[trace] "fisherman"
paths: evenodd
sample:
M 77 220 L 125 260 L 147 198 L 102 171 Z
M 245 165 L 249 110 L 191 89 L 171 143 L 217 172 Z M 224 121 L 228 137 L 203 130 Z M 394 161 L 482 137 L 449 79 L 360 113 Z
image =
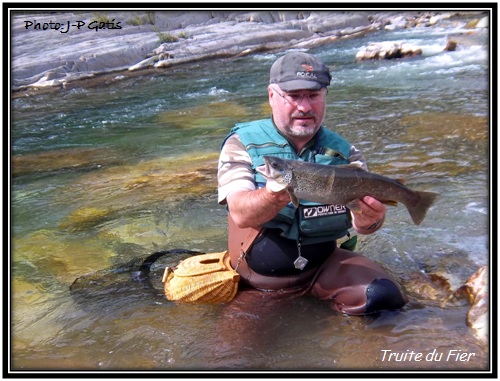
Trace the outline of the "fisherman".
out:
M 367 171 L 367 165 L 361 152 L 336 133 L 322 125 L 325 115 L 327 89 L 331 80 L 329 69 L 318 57 L 302 52 L 290 52 L 276 60 L 271 68 L 268 96 L 273 118 L 237 124 L 223 142 L 218 166 L 218 200 L 220 205 L 227 205 L 229 230 L 228 244 L 232 267 L 240 274 L 240 287 L 265 291 L 272 294 L 311 294 L 330 303 L 333 309 L 349 315 L 361 315 L 402 308 L 408 300 L 397 284 L 380 265 L 353 251 L 357 238 L 356 234 L 372 234 L 381 228 L 384 222 L 386 206 L 370 195 L 356 201 L 357 207 L 354 213 L 344 205 L 322 205 L 301 199 L 298 209 L 293 205 L 287 189 L 277 189 L 255 169 L 264 164 L 264 155 L 330 165 L 357 164 Z

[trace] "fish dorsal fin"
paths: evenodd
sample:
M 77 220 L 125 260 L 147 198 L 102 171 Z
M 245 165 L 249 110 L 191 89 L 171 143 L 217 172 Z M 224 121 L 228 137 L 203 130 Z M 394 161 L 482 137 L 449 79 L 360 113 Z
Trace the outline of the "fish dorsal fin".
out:
M 403 185 L 404 185 L 406 181 L 404 180 L 406 179 L 394 179 L 394 181 L 395 181 Z

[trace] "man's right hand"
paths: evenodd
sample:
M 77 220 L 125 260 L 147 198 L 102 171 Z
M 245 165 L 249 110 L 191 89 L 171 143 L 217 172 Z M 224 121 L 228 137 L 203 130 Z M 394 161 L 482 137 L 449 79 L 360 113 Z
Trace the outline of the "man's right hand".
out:
M 291 201 L 289 194 L 285 189 L 278 192 L 273 192 L 265 187 L 255 190 L 239 190 L 229 193 L 226 199 L 228 207 L 234 221 L 239 228 L 257 227 L 269 221 L 277 215 L 277 213 Z

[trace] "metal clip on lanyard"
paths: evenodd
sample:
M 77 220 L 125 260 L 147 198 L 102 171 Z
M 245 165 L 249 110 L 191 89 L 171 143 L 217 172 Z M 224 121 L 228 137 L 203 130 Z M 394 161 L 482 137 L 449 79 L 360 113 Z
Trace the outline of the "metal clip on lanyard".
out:
M 295 268 L 302 270 L 304 269 L 308 262 L 309 261 L 305 258 L 301 256 L 301 245 L 302 237 L 299 237 L 298 241 L 297 239 L 297 244 L 298 256 L 294 263 Z

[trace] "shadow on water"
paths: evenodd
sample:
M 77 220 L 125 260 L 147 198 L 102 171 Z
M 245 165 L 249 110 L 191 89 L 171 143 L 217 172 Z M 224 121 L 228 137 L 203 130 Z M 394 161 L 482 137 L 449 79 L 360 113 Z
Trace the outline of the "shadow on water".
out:
M 158 251 L 142 258 L 136 258 L 126 263 L 79 277 L 69 287 L 70 293 L 75 301 L 85 307 L 97 308 L 100 300 L 107 304 L 107 298 L 112 295 L 114 304 L 118 306 L 122 305 L 127 308 L 135 308 L 137 301 L 142 300 L 148 303 L 165 299 L 161 284 L 157 281 L 162 278 L 161 272 L 166 266 L 173 267 L 183 259 L 201 253 L 185 249 L 172 249 L 164 251 Z M 123 299 L 122 304 L 117 300 Z

